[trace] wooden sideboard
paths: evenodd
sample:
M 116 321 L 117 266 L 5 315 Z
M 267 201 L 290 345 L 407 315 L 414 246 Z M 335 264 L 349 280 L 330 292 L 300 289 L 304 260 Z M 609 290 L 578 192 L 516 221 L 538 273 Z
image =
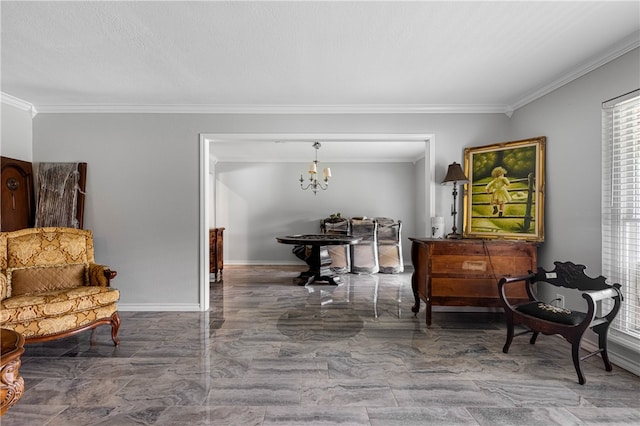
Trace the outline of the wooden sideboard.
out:
M 223 231 L 226 229 L 222 227 L 220 228 L 216 228 L 210 229 L 209 237 L 210 259 L 210 269 L 209 267 L 210 274 L 215 274 L 215 281 L 222 281 L 223 263 Z
M 415 301 L 412 311 L 418 314 L 421 298 L 426 304 L 426 321 L 428 328 L 432 321 L 432 306 L 457 306 L 502 307 L 498 293 L 498 282 L 501 277 L 518 275 L 537 270 L 537 243 L 532 242 L 504 240 L 462 239 L 457 240 L 446 239 L 411 238 L 412 243 L 411 254 L 414 271 L 412 277 L 412 285 Z M 523 287 L 510 289 L 506 294 L 516 302 L 523 302 L 529 299 Z

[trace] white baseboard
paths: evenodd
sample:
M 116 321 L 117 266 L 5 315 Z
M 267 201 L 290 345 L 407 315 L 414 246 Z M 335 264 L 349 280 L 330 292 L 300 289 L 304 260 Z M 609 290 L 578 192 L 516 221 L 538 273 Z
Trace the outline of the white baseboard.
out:
M 292 260 L 290 261 L 284 261 L 262 260 L 264 261 L 256 260 L 225 260 L 224 263 L 225 265 L 236 266 L 299 266 L 304 267 L 308 266 L 304 263 L 305 262 Z M 412 272 L 414 269 L 411 264 L 404 264 L 404 272 Z
M 199 304 L 175 303 L 177 304 L 138 304 L 118 303 L 118 310 L 125 312 L 125 311 L 132 312 L 146 312 L 157 311 L 161 312 L 166 311 L 172 311 L 176 312 L 183 311 L 187 311 L 191 312 L 196 311 L 201 311 L 201 308 Z
M 640 357 L 635 356 L 632 358 L 625 355 L 616 350 L 616 344 L 609 339 L 607 346 L 607 350 L 611 363 L 635 375 L 640 376 Z M 590 353 L 598 350 L 598 344 L 586 338 L 584 338 L 581 343 L 581 347 Z
M 225 260 L 224 263 L 226 265 L 241 266 L 260 266 L 264 265 L 271 266 L 306 266 L 306 264 L 301 261 L 278 261 L 266 260 L 262 261 L 258 260 L 241 260 L 231 261 Z

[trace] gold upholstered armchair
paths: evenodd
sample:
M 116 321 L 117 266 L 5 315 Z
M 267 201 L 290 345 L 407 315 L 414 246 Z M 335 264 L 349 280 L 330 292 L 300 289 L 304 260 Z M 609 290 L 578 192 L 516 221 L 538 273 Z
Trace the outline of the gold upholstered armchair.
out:
M 46 227 L 0 233 L 0 327 L 13 330 L 24 335 L 26 343 L 57 339 L 102 325 L 111 325 L 111 336 L 115 345 L 120 344 L 117 335 L 120 323 L 117 307 L 120 291 L 110 287 L 110 282 L 117 274 L 108 267 L 95 263 L 94 256 L 93 236 L 91 231 L 72 228 Z

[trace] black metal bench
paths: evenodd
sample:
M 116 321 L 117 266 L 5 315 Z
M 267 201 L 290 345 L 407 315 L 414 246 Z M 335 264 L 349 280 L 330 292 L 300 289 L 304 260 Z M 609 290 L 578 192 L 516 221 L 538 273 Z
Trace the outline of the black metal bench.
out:
M 608 285 L 602 275 L 594 279 L 584 274 L 585 266 L 568 262 L 554 262 L 556 268 L 551 272 L 542 268 L 525 276 L 501 278 L 498 284 L 499 294 L 504 307 L 507 325 L 507 338 L 502 352 L 507 353 L 514 337 L 521 334 L 533 333 L 529 343 L 534 344 L 540 332 L 547 335 L 557 334 L 564 337 L 572 346 L 573 361 L 580 384 L 584 384 L 586 380 L 581 368 L 581 360 L 600 353 L 607 372 L 612 370 L 607 351 L 607 338 L 609 326 L 619 311 L 623 299 L 619 284 Z M 558 307 L 538 300 L 534 293 L 534 284 L 543 282 L 554 286 L 579 290 L 587 303 L 586 312 Z M 530 302 L 512 305 L 505 295 L 506 286 L 519 284 L 525 285 Z M 599 349 L 581 358 L 579 353 L 582 337 L 587 329 L 592 329 L 598 336 Z M 598 313 L 602 308 L 597 302 L 607 299 L 612 299 L 612 305 L 606 314 Z M 527 330 L 514 335 L 514 325 L 524 326 Z

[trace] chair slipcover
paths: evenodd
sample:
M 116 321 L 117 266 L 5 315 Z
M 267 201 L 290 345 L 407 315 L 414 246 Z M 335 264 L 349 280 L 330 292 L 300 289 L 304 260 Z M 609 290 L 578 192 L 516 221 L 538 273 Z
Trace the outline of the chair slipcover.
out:
M 379 272 L 378 248 L 377 239 L 377 223 L 374 219 L 360 218 L 351 218 L 351 232 L 353 236 L 362 238 L 362 240 L 356 244 L 351 245 L 351 260 L 352 264 L 351 271 L 354 273 L 362 273 L 366 274 Z
M 334 273 L 349 273 L 351 270 L 351 258 L 349 245 L 333 245 L 328 247 L 329 254 L 331 258 L 332 262 L 331 268 Z M 338 219 L 326 218 L 321 221 L 321 232 L 327 234 L 338 234 L 349 235 L 350 229 L 350 225 L 348 219 Z
M 387 218 L 376 218 L 377 226 L 378 256 L 380 273 L 399 273 L 404 271 L 401 236 L 402 222 Z

